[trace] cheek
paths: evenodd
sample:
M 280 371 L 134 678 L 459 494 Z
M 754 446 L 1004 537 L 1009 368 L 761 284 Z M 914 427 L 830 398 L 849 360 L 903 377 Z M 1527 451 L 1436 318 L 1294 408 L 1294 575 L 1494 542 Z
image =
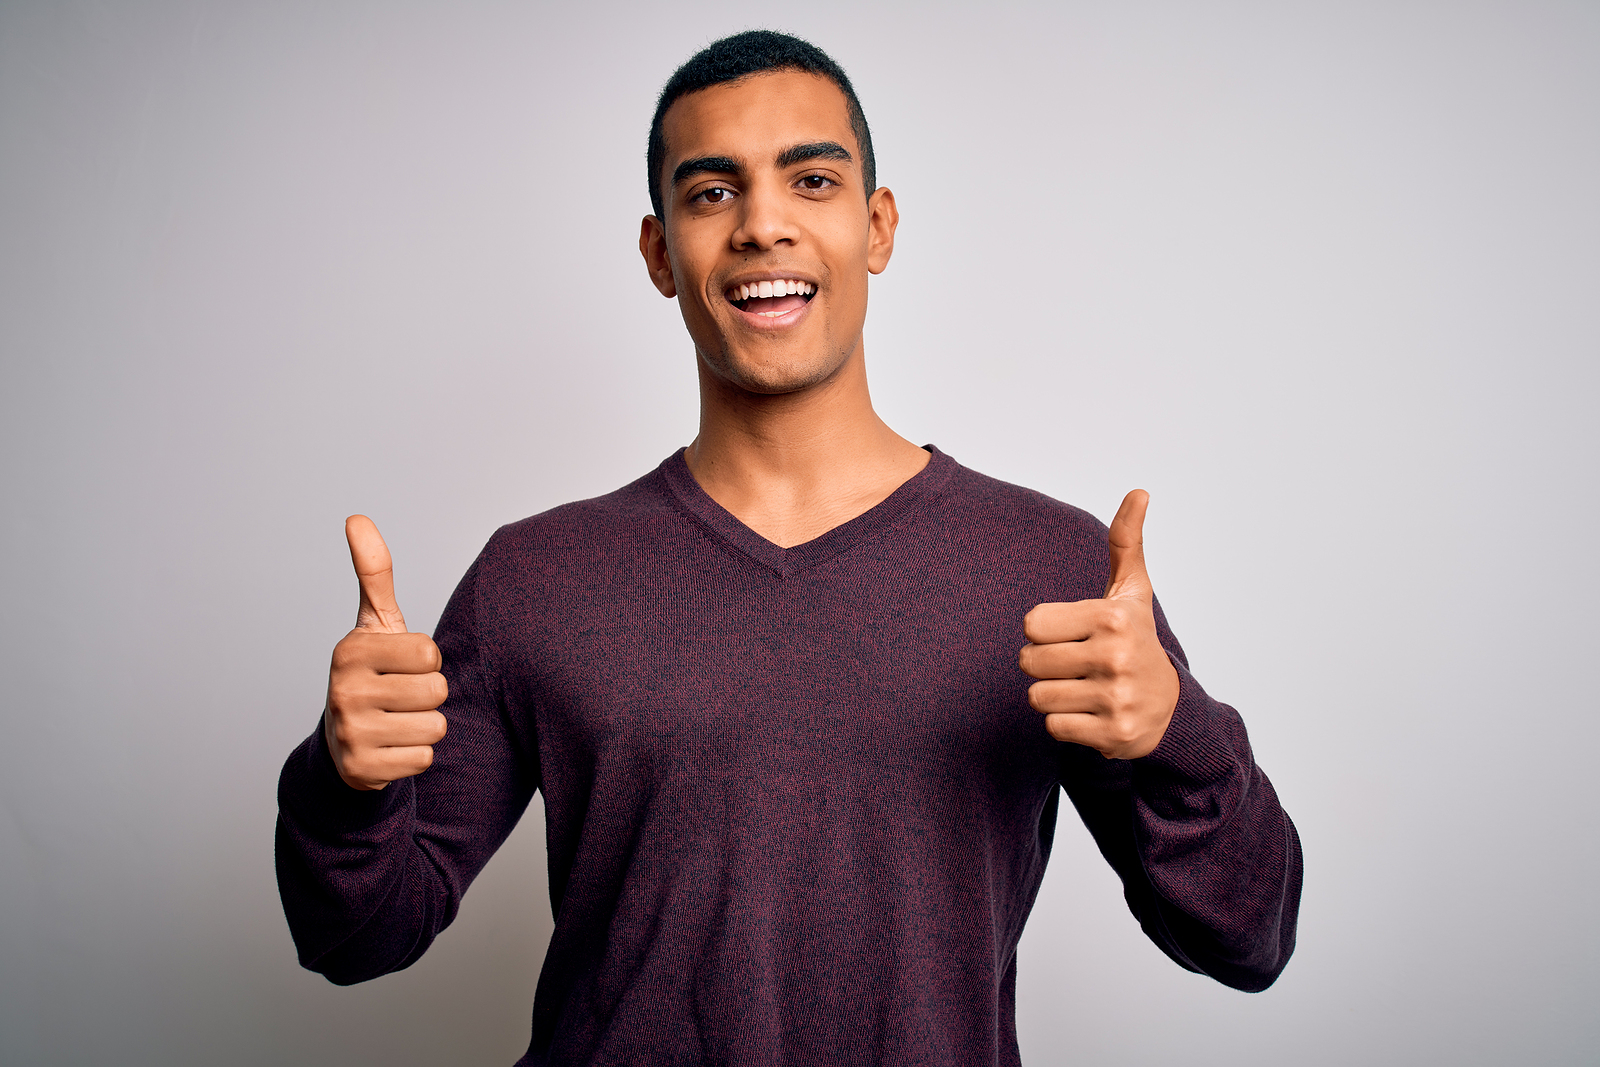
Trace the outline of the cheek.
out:
M 721 299 L 720 295 L 707 292 L 708 279 L 705 274 L 696 272 L 691 264 L 685 269 L 674 263 L 674 271 L 680 315 L 691 337 L 698 347 L 717 346 L 724 329 L 716 317 L 714 300 Z
M 834 306 L 839 313 L 846 316 L 864 315 L 868 297 L 868 274 L 863 268 L 852 270 L 841 275 L 835 283 L 834 288 L 835 295 Z
M 696 270 L 693 263 L 674 260 L 672 273 L 678 301 L 685 319 L 704 319 L 707 315 L 707 307 L 710 295 L 705 290 L 707 280 L 704 274 Z
M 684 303 L 687 297 L 684 313 L 689 314 L 688 304 L 702 305 L 705 300 L 704 289 L 709 273 L 704 252 L 699 246 L 703 243 L 700 234 L 696 233 L 693 227 L 674 229 L 667 243 L 670 271 L 679 302 Z
M 865 306 L 868 286 L 868 236 L 863 229 L 852 226 L 833 236 L 832 247 L 838 251 L 833 258 L 832 283 L 838 298 L 836 302 L 842 309 Z

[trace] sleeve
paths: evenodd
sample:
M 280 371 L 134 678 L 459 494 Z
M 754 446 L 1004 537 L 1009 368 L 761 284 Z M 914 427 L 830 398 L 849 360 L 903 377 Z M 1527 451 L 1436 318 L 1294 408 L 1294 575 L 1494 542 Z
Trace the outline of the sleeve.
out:
M 1270 783 L 1254 761 L 1243 721 L 1234 709 L 1209 697 L 1189 672 L 1186 659 L 1157 604 L 1155 611 L 1160 638 L 1180 676 L 1180 695 L 1169 727 L 1154 752 L 1135 760 L 1111 760 L 1084 746 L 1064 744 L 1061 762 L 1062 784 L 1104 856 L 1121 877 L 1128 905 L 1150 939 L 1179 964 L 1241 990 L 1259 992 L 1274 983 L 1293 951 L 1302 876 L 1300 838 Z
M 515 826 L 540 782 L 536 746 L 519 737 L 479 628 L 478 578 L 485 559 L 480 556 L 453 594 L 434 637 L 442 652 L 450 696 L 442 707 L 448 733 L 435 747 L 434 765 L 420 775 L 396 781 L 381 791 L 353 790 L 337 775 L 320 726 L 291 754 L 279 777 L 276 866 L 281 898 L 301 964 L 344 986 L 410 966 L 453 919 L 468 885 Z

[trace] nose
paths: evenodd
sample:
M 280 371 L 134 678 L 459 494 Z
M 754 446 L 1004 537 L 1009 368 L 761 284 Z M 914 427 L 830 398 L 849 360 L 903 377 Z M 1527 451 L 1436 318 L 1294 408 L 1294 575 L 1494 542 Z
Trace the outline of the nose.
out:
M 766 251 L 785 243 L 794 244 L 799 235 L 792 212 L 793 200 L 786 185 L 779 179 L 752 182 L 739 200 L 740 220 L 730 239 L 734 249 L 741 251 Z

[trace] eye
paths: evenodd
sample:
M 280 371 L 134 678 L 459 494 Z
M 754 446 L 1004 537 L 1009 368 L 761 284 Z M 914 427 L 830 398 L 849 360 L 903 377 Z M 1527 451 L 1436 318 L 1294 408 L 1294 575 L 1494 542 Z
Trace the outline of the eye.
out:
M 833 180 L 822 174 L 810 174 L 799 179 L 800 186 L 807 191 L 820 191 L 836 184 Z
M 710 186 L 694 194 L 690 199 L 692 203 L 716 204 L 725 202 L 736 195 L 734 191 L 724 186 Z

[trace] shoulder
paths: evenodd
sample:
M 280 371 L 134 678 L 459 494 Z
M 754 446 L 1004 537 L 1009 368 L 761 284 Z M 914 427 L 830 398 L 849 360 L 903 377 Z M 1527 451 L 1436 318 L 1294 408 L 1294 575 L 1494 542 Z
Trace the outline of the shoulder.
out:
M 542 574 L 559 573 L 580 581 L 582 572 L 623 572 L 672 535 L 683 522 L 670 501 L 659 468 L 608 494 L 561 505 L 501 527 L 492 535 L 479 557 L 480 578 L 495 582 L 526 580 Z
M 1106 527 L 1088 511 L 1052 497 L 1042 492 L 987 475 L 957 463 L 950 490 L 972 506 L 994 510 L 997 514 L 1004 514 L 1099 532 Z
M 1082 599 L 1101 595 L 1108 571 L 1107 527 L 1087 511 L 1037 491 L 955 464 L 937 507 L 931 508 L 920 534 L 923 544 L 944 544 L 946 556 L 960 560 L 964 568 L 987 575 L 991 581 L 1027 585 L 1034 601 Z
M 947 507 L 963 516 L 967 523 L 987 526 L 998 536 L 1026 539 L 1044 537 L 1056 541 L 1063 539 L 1103 542 L 1108 528 L 1088 511 L 1035 490 L 984 474 L 956 463 L 946 489 Z

